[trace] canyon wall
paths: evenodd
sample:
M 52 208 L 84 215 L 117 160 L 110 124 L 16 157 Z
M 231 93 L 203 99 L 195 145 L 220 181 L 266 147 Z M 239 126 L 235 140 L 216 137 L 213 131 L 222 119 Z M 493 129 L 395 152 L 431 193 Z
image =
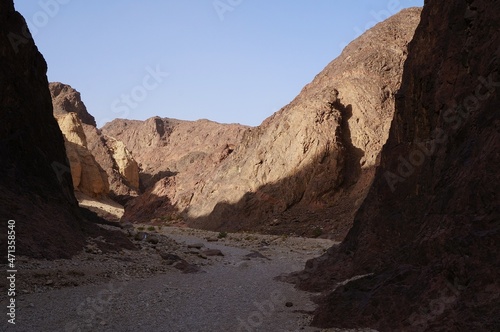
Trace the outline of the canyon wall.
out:
M 0 0 L 0 168 L 2 172 L 0 179 L 0 212 L 2 229 L 7 230 L 6 224 L 9 219 L 16 220 L 16 255 L 24 255 L 49 258 L 56 257 L 66 257 L 76 252 L 83 247 L 84 237 L 77 210 L 77 202 L 74 196 L 69 164 L 66 157 L 63 136 L 54 117 L 46 73 L 47 65 L 34 43 L 23 18 L 14 8 L 13 1 Z
M 373 185 L 355 218 L 354 225 L 341 245 L 330 249 L 327 254 L 306 264 L 306 269 L 292 277 L 302 289 L 325 292 L 312 324 L 322 327 L 371 327 L 383 331 L 449 331 L 496 330 L 500 325 L 498 311 L 500 307 L 499 258 L 498 245 L 500 241 L 499 188 L 500 140 L 499 128 L 500 84 L 499 65 L 500 47 L 500 13 L 497 0 L 456 1 L 428 0 L 425 5 L 421 22 L 409 47 L 409 55 L 405 65 L 402 86 L 396 98 L 396 110 L 387 143 L 384 147 Z M 350 282 L 344 282 L 352 278 L 359 278 Z
M 107 251 L 123 248 L 134 249 L 133 245 L 122 233 L 105 230 L 94 224 L 105 222 L 87 210 L 79 208 L 75 197 L 71 170 L 66 153 L 64 137 L 53 114 L 53 108 L 46 75 L 47 64 L 35 45 L 24 19 L 14 8 L 13 0 L 0 0 L 0 168 L 2 172 L 0 179 L 0 224 L 7 230 L 8 220 L 15 220 L 14 229 L 16 233 L 15 252 L 16 257 L 20 255 L 45 259 L 68 258 L 82 250 L 85 246 L 87 237 L 100 237 Z M 70 113 L 60 113 L 69 120 L 67 143 L 71 141 L 84 142 L 85 138 L 79 126 L 79 120 Z M 0 235 L 0 246 L 7 252 L 7 231 Z
M 278 234 L 288 233 L 311 236 L 327 233 L 336 238 L 342 239 L 352 224 L 354 214 L 363 200 L 370 186 L 378 160 L 379 153 L 386 140 L 394 110 L 394 96 L 400 85 L 407 45 L 412 38 L 420 17 L 420 8 L 409 8 L 377 25 L 347 46 L 340 56 L 332 62 L 307 85 L 295 99 L 256 128 L 251 128 L 245 132 L 242 142 L 220 166 L 207 173 L 195 189 L 190 204 L 185 213 L 191 225 L 202 228 L 219 229 L 234 231 L 255 230 Z
M 386 140 L 394 110 L 394 95 L 399 88 L 408 44 L 420 19 L 420 8 L 410 8 L 405 10 L 373 28 L 347 46 L 339 58 L 333 61 L 289 104 L 255 128 L 232 125 L 217 125 L 208 121 L 192 122 L 155 118 L 146 121 L 116 120 L 103 127 L 103 133 L 123 141 L 142 166 L 141 181 L 145 193 L 126 206 L 124 220 L 136 222 L 148 222 L 182 217 L 190 226 L 218 230 L 235 231 L 248 230 L 279 234 L 288 233 L 311 236 L 326 234 L 342 239 L 352 224 L 354 214 L 363 200 L 372 181 L 379 153 Z
M 97 198 L 108 196 L 122 204 L 139 195 L 139 167 L 131 152 L 125 147 L 124 143 L 101 133 L 96 127 L 95 119 L 88 111 L 82 100 L 79 92 L 70 86 L 59 82 L 51 82 L 49 86 L 54 107 L 54 114 L 66 139 L 66 149 L 72 172 L 73 182 L 75 189 L 89 196 Z
M 145 191 L 141 196 L 129 202 L 126 206 L 123 221 L 146 222 L 176 219 L 180 217 L 180 212 L 190 204 L 194 189 L 198 184 L 206 179 L 207 171 L 216 167 L 231 155 L 235 147 L 241 142 L 242 136 L 248 127 L 236 124 L 221 124 L 206 120 L 188 121 L 154 117 L 145 121 L 117 119 L 105 125 L 102 129 L 103 134 L 121 141 L 133 154 L 140 166 L 140 179 L 141 189 Z

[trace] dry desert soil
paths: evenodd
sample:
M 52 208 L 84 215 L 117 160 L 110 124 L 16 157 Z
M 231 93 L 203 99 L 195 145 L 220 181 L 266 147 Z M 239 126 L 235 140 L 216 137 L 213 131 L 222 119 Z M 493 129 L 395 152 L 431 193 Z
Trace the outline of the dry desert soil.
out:
M 313 294 L 297 290 L 290 284 L 274 280 L 278 276 L 302 269 L 306 260 L 319 255 L 336 243 L 330 240 L 238 233 L 225 234 L 177 227 L 151 227 L 138 225 L 130 226 L 121 229 L 111 226 L 99 226 L 116 229 L 127 233 L 135 247 L 128 250 L 108 251 L 105 241 L 101 238 L 90 239 L 84 251 L 71 259 L 47 261 L 18 257 L 17 294 L 16 331 L 236 331 L 321 331 L 309 326 L 311 315 L 316 306 L 312 300 Z M 1 298 L 2 308 L 6 305 L 7 298 Z M 331 329 L 322 331 L 342 331 Z

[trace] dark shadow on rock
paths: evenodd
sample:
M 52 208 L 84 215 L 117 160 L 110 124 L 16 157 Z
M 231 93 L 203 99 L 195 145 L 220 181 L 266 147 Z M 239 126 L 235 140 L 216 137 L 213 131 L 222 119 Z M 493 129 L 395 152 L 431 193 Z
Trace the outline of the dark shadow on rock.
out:
M 110 192 L 108 195 L 112 200 L 124 206 L 131 200 L 135 198 L 137 196 L 125 195 L 118 195 L 116 194 L 112 191 L 110 191 Z
M 152 174 L 146 173 L 141 172 L 139 176 L 140 180 L 140 188 L 141 192 L 144 192 L 151 187 L 158 181 L 164 178 L 166 178 L 174 176 L 178 174 L 178 172 L 173 172 L 169 170 L 165 171 L 162 171 L 156 174 Z
M 262 186 L 254 192 L 247 192 L 236 204 L 218 203 L 209 215 L 197 218 L 188 218 L 189 211 L 180 211 L 172 205 L 168 197 L 159 197 L 150 190 L 127 203 L 122 221 L 150 223 L 167 222 L 180 215 L 190 227 L 210 230 L 234 232 L 239 231 L 248 231 L 279 235 L 283 234 L 312 237 L 326 237 L 341 241 L 350 229 L 354 215 L 367 193 L 372 181 L 375 167 L 361 169 L 360 160 L 365 155 L 363 151 L 353 145 L 348 121 L 352 115 L 352 105 L 345 106 L 337 99 L 330 107 L 339 111 L 341 115 L 341 122 L 337 130 L 332 132 L 343 149 L 329 148 L 317 154 L 310 164 L 302 166 L 296 173 L 277 182 Z M 163 172 L 155 176 L 167 182 L 175 173 Z M 150 182 L 153 176 L 145 175 Z
M 479 0 L 472 5 L 465 2 L 426 1 L 421 22 L 410 45 L 395 113 L 388 140 L 382 151 L 381 162 L 368 195 L 356 215 L 353 226 L 343 242 L 320 257 L 307 262 L 304 270 L 295 276 L 300 289 L 323 293 L 312 323 L 315 327 L 352 329 L 369 327 L 381 331 L 494 331 L 500 326 L 500 296 L 498 246 L 500 239 L 500 202 L 498 193 L 500 154 L 499 109 L 500 101 L 498 92 L 487 94 L 486 83 L 500 82 L 498 48 L 500 44 L 498 2 Z M 481 89 L 486 93 L 480 101 L 471 106 L 470 100 L 479 100 Z M 464 106 L 476 108 L 472 112 L 462 113 Z M 395 173 L 390 184 L 386 172 Z
M 352 138 L 348 120 L 352 118 L 352 105 L 348 105 L 344 107 L 341 105 L 339 105 L 342 113 L 341 134 L 342 142 L 346 150 L 345 159 L 345 163 L 343 175 L 344 177 L 344 184 L 347 186 L 354 184 L 360 178 L 361 172 L 361 167 L 360 160 L 365 154 L 363 150 L 354 146 L 352 142 Z
M 276 182 L 262 186 L 255 192 L 247 192 L 235 205 L 222 202 L 217 204 L 209 215 L 186 221 L 189 226 L 210 230 L 223 231 L 254 231 L 271 234 L 289 234 L 298 236 L 317 237 L 326 237 L 337 240 L 342 240 L 350 229 L 355 214 L 367 193 L 372 182 L 376 167 L 362 168 L 360 164 L 361 159 L 364 155 L 364 151 L 353 145 L 348 121 L 352 116 L 352 105 L 344 105 L 337 99 L 329 106 L 341 112 L 340 130 L 336 133 L 344 150 L 323 151 L 308 165 L 304 166 L 293 175 Z M 334 175 L 328 163 L 336 158 L 341 161 L 339 166 L 340 172 L 339 176 Z M 339 159 L 338 154 L 342 154 Z
M 354 215 L 368 191 L 374 172 L 374 168 L 359 170 L 358 179 L 363 178 L 368 179 L 367 183 L 359 186 L 351 182 L 347 183 L 343 182 L 337 187 L 333 187 L 329 189 L 321 188 L 322 197 L 314 197 L 313 200 L 305 201 L 303 188 L 307 185 L 303 182 L 306 174 L 314 172 L 315 165 L 309 165 L 293 176 L 283 179 L 277 183 L 262 186 L 255 192 L 247 192 L 236 204 L 218 203 L 209 215 L 194 219 L 187 219 L 186 223 L 191 227 L 215 231 L 238 232 L 247 231 L 278 235 L 282 234 L 311 237 L 326 237 L 341 241 L 351 228 Z
M 149 188 L 145 193 L 129 201 L 125 206 L 125 212 L 121 219 L 122 222 L 139 223 L 148 223 L 161 224 L 176 219 L 180 214 L 177 208 L 173 205 L 168 197 L 160 197 L 152 192 L 153 188 Z M 168 178 L 163 178 L 156 184 L 165 188 L 172 184 Z M 157 218 L 158 222 L 154 222 Z
M 94 223 L 94 224 L 98 224 L 116 227 L 119 228 L 123 228 L 121 224 L 118 222 L 114 222 L 100 216 L 95 212 L 91 211 L 91 210 L 84 207 L 79 207 L 80 214 L 88 221 Z M 106 212 L 105 211 L 100 209 L 100 211 Z

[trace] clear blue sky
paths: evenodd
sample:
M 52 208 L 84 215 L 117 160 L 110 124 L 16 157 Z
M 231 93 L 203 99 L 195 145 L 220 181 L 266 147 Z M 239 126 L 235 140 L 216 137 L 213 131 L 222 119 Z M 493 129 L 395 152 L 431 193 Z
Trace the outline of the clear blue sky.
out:
M 339 55 L 343 47 L 376 22 L 405 7 L 422 6 L 424 0 L 366 0 L 344 1 L 322 0 L 308 1 L 272 0 L 199 0 L 195 1 L 177 0 L 104 0 L 15 0 L 16 9 L 26 17 L 35 41 L 49 65 L 48 80 L 69 84 L 79 91 L 90 113 L 94 115 L 99 126 L 115 118 L 144 119 L 155 116 L 192 120 L 203 118 L 225 123 L 237 123 L 256 125 L 288 103 L 332 60 Z

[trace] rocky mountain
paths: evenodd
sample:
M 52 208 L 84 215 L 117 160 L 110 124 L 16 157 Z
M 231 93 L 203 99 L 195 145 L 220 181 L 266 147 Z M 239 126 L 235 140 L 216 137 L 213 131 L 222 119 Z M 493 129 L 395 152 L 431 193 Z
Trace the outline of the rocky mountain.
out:
M 138 222 L 148 222 L 156 218 L 176 219 L 181 211 L 189 206 L 193 193 L 193 189 L 201 182 L 205 180 L 207 170 L 214 168 L 230 156 L 236 146 L 241 142 L 242 136 L 247 127 L 235 124 L 221 124 L 207 120 L 191 121 L 183 121 L 165 118 L 154 117 L 145 121 L 117 119 L 105 125 L 102 129 L 103 134 L 121 141 L 133 154 L 140 166 L 140 184 L 145 193 L 127 204 L 125 214 L 122 220 Z
M 352 223 L 353 215 L 363 200 L 372 181 L 380 150 L 386 141 L 394 109 L 394 96 L 400 85 L 407 46 L 420 19 L 420 8 L 408 9 L 378 25 L 350 44 L 338 59 L 331 63 L 289 104 L 255 128 L 220 126 L 206 121 L 191 123 L 155 118 L 143 122 L 116 120 L 102 128 L 104 133 L 123 141 L 142 165 L 141 182 L 149 189 L 144 195 L 127 205 L 124 220 L 148 222 L 157 219 L 172 219 L 181 213 L 190 226 L 220 230 L 248 230 L 316 236 L 328 232 L 342 239 Z
M 301 288 L 316 291 L 325 291 L 312 324 L 321 327 L 333 326 L 346 328 L 369 327 L 382 331 L 494 331 L 500 327 L 500 264 L 498 246 L 500 240 L 499 189 L 500 139 L 499 93 L 500 19 L 498 0 L 455 1 L 428 0 L 425 5 L 421 22 L 409 47 L 409 56 L 405 64 L 402 87 L 396 98 L 396 110 L 387 143 L 383 149 L 373 185 L 355 218 L 354 225 L 341 245 L 330 249 L 324 256 L 308 262 L 304 271 L 294 276 Z
M 81 121 L 82 123 L 96 127 L 95 118 L 90 114 L 88 112 L 84 103 L 82 102 L 80 93 L 74 89 L 70 86 L 59 82 L 49 82 L 49 87 L 52 99 L 54 115 L 57 116 L 64 115 L 70 113 L 76 113 Z
M 186 215 L 196 227 L 232 230 L 258 230 L 274 233 L 292 233 L 309 236 L 329 233 L 342 240 L 351 225 L 354 213 L 362 202 L 370 186 L 381 149 L 386 140 L 394 110 L 394 96 L 400 85 L 407 45 L 412 38 L 420 17 L 420 8 L 412 8 L 403 11 L 373 28 L 347 46 L 340 56 L 332 62 L 306 86 L 292 102 L 266 120 L 259 127 L 250 129 L 245 134 L 242 142 L 222 165 L 206 175 L 196 188 Z
M 88 112 L 79 92 L 68 85 L 61 83 L 55 82 L 49 84 L 54 110 L 54 114 L 66 139 L 66 149 L 68 158 L 70 162 L 74 185 L 75 189 L 89 196 L 98 198 L 108 196 L 121 203 L 125 203 L 129 198 L 138 196 L 139 190 L 139 167 L 129 150 L 125 147 L 124 143 L 101 133 L 96 127 L 94 117 Z

